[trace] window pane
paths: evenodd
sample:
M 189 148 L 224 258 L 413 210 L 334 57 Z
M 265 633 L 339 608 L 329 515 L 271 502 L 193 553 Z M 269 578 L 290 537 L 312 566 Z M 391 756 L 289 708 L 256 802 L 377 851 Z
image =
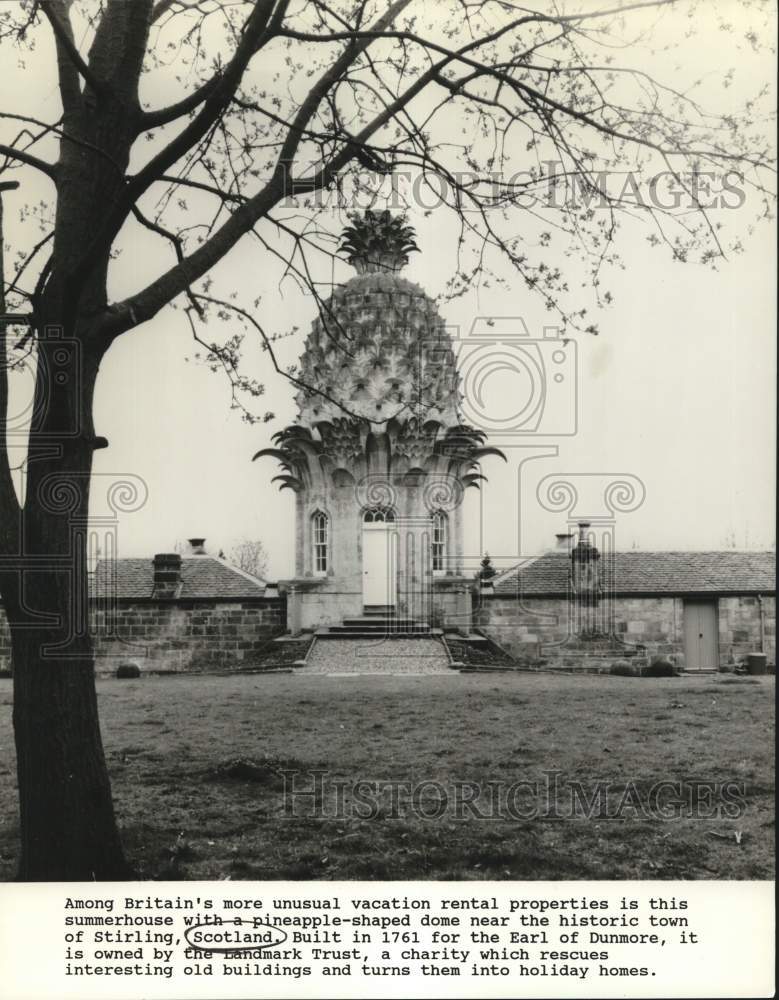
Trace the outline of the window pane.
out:
M 396 519 L 394 510 L 386 508 L 374 508 L 365 511 L 363 517 L 364 523 L 377 523 L 394 522 Z
M 444 565 L 446 544 L 446 517 L 441 511 L 433 513 L 432 538 L 431 551 L 432 567 L 434 571 L 440 571 L 444 569 Z
M 328 523 L 327 516 L 321 512 L 317 512 L 313 518 L 313 556 L 314 570 L 317 572 L 327 572 L 327 537 Z

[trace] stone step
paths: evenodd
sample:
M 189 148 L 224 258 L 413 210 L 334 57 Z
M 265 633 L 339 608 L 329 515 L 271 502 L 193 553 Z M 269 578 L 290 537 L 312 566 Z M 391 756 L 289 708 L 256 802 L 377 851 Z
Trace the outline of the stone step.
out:
M 633 655 L 640 651 L 636 646 L 620 642 L 612 638 L 576 638 L 570 637 L 561 644 L 545 643 L 542 637 L 541 643 L 542 647 L 549 645 L 574 653 L 590 653 L 600 655 L 616 654 Z
M 416 619 L 405 617 L 369 616 L 352 618 L 345 618 L 341 624 L 344 627 L 369 628 L 390 628 L 394 629 L 409 628 L 428 628 L 429 626 L 426 622 Z
M 331 626 L 316 631 L 317 639 L 326 640 L 331 639 L 349 640 L 356 639 L 371 640 L 388 639 L 392 640 L 399 639 L 426 639 L 439 636 L 441 631 L 428 628 L 409 631 L 343 629 L 337 626 Z

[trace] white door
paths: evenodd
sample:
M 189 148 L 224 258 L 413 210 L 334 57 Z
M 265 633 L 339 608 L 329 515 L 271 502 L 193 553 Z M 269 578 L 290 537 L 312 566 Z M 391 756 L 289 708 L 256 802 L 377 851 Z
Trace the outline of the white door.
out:
M 684 601 L 685 658 L 687 670 L 717 669 L 718 663 L 717 609 L 714 602 L 706 601 Z
M 394 605 L 396 602 L 394 542 L 395 534 L 391 524 L 364 524 L 362 537 L 363 547 L 363 605 Z

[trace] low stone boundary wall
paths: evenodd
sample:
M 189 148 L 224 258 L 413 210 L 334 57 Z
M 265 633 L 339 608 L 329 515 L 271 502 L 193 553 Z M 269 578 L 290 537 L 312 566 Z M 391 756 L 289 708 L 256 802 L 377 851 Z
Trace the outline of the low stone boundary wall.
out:
M 286 630 L 285 599 L 276 597 L 226 601 L 199 599 L 179 601 L 145 599 L 121 600 L 109 609 L 93 605 L 90 611 L 91 627 L 95 645 L 96 669 L 99 674 L 114 674 L 120 663 L 136 663 L 142 672 L 180 672 L 230 667 L 249 663 L 271 640 Z M 10 634 L 5 616 L 0 608 L 0 670 L 11 670 Z

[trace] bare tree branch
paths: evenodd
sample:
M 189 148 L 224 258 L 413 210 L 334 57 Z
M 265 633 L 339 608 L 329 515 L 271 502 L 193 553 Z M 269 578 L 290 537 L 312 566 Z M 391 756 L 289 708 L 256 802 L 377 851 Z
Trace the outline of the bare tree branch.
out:
M 372 37 L 368 37 L 349 48 L 322 76 L 300 108 L 279 156 L 273 176 L 263 190 L 243 204 L 209 240 L 205 245 L 138 294 L 116 305 L 103 324 L 104 332 L 112 338 L 140 322 L 148 320 L 165 304 L 204 274 L 290 189 L 289 166 L 300 141 L 300 136 L 324 95 L 358 53 L 370 44 Z M 411 0 L 397 0 L 377 23 L 377 30 L 390 23 Z M 348 160 L 356 153 L 353 147 Z
M 123 196 L 108 214 L 104 224 L 74 269 L 71 278 L 75 287 L 79 287 L 100 255 L 110 245 L 132 206 L 152 183 L 203 137 L 219 118 L 237 86 L 249 61 L 267 38 L 266 28 L 271 20 L 276 0 L 258 0 L 246 22 L 241 39 L 232 58 L 207 97 L 200 111 L 174 139 L 148 162 L 127 184 Z
M 96 94 L 100 94 L 104 88 L 104 84 L 97 79 L 79 52 L 75 43 L 68 15 L 68 8 L 57 0 L 45 0 L 40 7 L 51 26 L 56 38 L 59 56 L 61 87 L 63 91 L 63 98 L 68 97 L 66 104 L 71 102 L 76 96 L 80 96 L 77 79 L 74 86 L 73 76 L 64 65 L 65 57 Z
M 220 79 L 220 75 L 214 75 L 205 82 L 202 86 L 186 97 L 172 105 L 155 111 L 147 111 L 142 113 L 138 120 L 138 133 L 150 130 L 170 123 L 196 109 L 218 85 Z
M 147 229 L 166 239 L 173 245 L 176 256 L 179 263 L 184 262 L 183 242 L 180 236 L 166 229 L 157 223 L 149 220 L 141 211 L 136 204 L 132 210 L 134 217 Z M 189 286 L 186 290 L 187 295 L 193 307 L 198 313 L 202 315 L 202 309 L 193 295 Z
M 29 153 L 4 144 L 0 144 L 0 153 L 9 158 L 14 159 L 22 163 L 35 168 L 43 173 L 51 179 L 56 181 L 57 173 L 56 165 L 48 163 Z

